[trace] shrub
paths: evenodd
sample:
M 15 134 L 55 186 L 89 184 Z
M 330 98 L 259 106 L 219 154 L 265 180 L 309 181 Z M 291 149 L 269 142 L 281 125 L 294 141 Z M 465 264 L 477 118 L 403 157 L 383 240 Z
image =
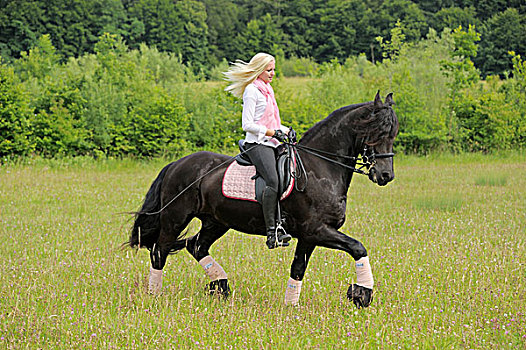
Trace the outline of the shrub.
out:
M 282 76 L 289 77 L 312 77 L 316 75 L 318 70 L 318 65 L 315 61 L 310 58 L 299 58 L 294 56 L 287 59 L 281 61 L 278 69 L 281 72 Z
M 27 155 L 33 150 L 33 146 L 30 141 L 31 136 L 30 109 L 27 103 L 27 95 L 23 88 L 16 80 L 14 72 L 12 68 L 5 66 L 0 60 L 0 156 L 21 155 Z

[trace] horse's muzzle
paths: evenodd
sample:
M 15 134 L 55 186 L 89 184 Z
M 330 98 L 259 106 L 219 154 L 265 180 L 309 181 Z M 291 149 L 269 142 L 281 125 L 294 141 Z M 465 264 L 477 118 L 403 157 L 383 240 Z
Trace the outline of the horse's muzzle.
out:
M 371 168 L 368 175 L 370 180 L 380 186 L 384 186 L 388 183 L 394 179 L 394 177 L 391 173 L 391 172 L 386 171 L 380 173 L 380 175 L 375 167 Z

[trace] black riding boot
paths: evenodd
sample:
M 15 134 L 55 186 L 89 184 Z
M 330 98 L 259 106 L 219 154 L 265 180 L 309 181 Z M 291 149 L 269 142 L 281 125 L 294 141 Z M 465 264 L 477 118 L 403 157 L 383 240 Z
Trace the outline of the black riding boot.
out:
M 276 209 L 278 201 L 278 197 L 277 192 L 270 187 L 266 186 L 262 196 L 262 206 L 266 228 L 267 235 L 267 239 L 266 243 L 269 249 L 275 248 L 279 246 L 289 246 L 289 242 L 292 237 L 288 234 L 283 231 L 276 228 Z

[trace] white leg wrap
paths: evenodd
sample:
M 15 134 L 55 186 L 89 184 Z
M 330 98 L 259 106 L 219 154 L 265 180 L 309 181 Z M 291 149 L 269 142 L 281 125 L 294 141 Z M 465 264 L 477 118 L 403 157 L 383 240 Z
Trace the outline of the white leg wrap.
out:
M 157 295 L 161 293 L 162 285 L 162 270 L 158 270 L 151 267 L 150 270 L 149 279 L 148 292 L 151 294 Z
M 215 281 L 221 279 L 227 279 L 227 276 L 223 268 L 210 256 L 205 257 L 199 261 L 199 263 L 203 268 L 210 279 L 211 281 Z
M 294 306 L 298 304 L 301 291 L 302 281 L 298 281 L 291 278 L 289 278 L 286 289 L 285 294 L 285 305 L 289 305 Z
M 373 289 L 374 283 L 371 267 L 369 261 L 369 256 L 360 259 L 356 261 L 356 268 L 357 280 L 356 284 L 360 286 L 368 288 Z

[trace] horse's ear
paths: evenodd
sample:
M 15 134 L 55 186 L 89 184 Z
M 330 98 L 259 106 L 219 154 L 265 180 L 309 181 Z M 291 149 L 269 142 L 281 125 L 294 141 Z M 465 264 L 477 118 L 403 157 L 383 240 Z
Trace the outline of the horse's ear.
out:
M 393 100 L 393 94 L 392 92 L 388 94 L 385 99 L 385 104 L 389 104 L 387 105 L 391 106 L 395 104 Z
M 380 92 L 379 89 L 375 97 L 374 102 L 374 107 L 377 108 L 381 108 L 383 105 L 383 103 L 380 96 Z

